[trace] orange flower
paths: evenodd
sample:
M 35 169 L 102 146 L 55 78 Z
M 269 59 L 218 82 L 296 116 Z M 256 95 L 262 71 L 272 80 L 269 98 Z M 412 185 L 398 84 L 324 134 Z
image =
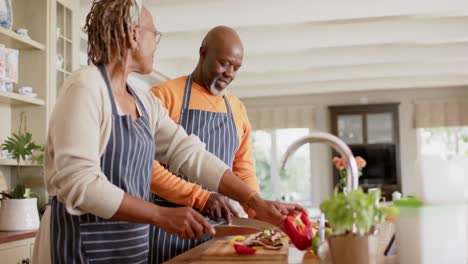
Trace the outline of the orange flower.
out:
M 347 182 L 346 178 L 347 176 L 347 172 L 346 167 L 347 169 L 347 164 L 343 158 L 333 157 L 332 161 L 335 167 L 339 170 L 340 178 L 339 182 L 337 186 L 338 188 L 343 189 L 345 188 Z M 355 157 L 355 158 L 358 169 L 359 177 L 362 175 L 362 168 L 366 166 L 366 162 L 362 157 L 358 156 Z
M 365 167 L 367 163 L 366 162 L 362 157 L 358 156 L 356 157 L 355 158 L 357 163 L 358 169 L 361 169 Z
M 338 170 L 342 170 L 346 168 L 346 164 L 344 160 L 344 159 L 336 157 L 334 157 L 332 161 L 333 161 L 333 163 Z
M 334 157 L 332 161 L 333 161 L 334 166 L 339 170 L 341 170 L 346 169 L 347 165 L 344 159 L 342 158 Z M 362 157 L 359 156 L 355 157 L 358 169 L 360 170 L 365 167 L 367 163 L 366 162 Z

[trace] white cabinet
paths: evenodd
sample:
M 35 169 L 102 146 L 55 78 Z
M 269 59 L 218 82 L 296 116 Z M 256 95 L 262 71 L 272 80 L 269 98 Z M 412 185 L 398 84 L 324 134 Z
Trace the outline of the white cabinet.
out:
M 14 85 L 14 92 L 0 91 L 0 145 L 13 133 L 18 132 L 21 114 L 25 113 L 27 120 L 26 124 L 27 130 L 31 132 L 35 143 L 41 145 L 45 143 L 49 118 L 55 103 L 56 97 L 64 79 L 79 67 L 79 59 L 80 29 L 78 19 L 80 1 L 74 0 L 13 0 L 12 4 L 13 22 L 13 30 L 4 29 L 0 26 L 0 43 L 5 45 L 5 47 L 19 50 L 18 73 L 18 83 Z M 42 169 L 38 166 L 24 162 L 27 168 L 21 168 L 21 181 L 34 192 L 43 196 Z M 13 188 L 16 183 L 16 170 L 12 167 L 17 164 L 13 159 L 0 159 L 0 179 L 4 178 L 9 188 Z M 38 97 L 31 97 L 19 94 L 17 89 L 25 86 L 31 87 Z M 13 31 L 17 28 L 26 28 L 29 32 L 30 39 L 21 36 Z M 47 199 L 42 199 L 38 205 L 46 203 Z
M 1 263 L 10 264 L 24 264 L 31 263 L 32 256 L 34 244 L 34 238 L 29 238 L 27 239 L 19 240 L 11 242 L 3 243 L 0 244 L 0 257 Z
M 13 22 L 13 30 L 0 28 L 0 41 L 6 48 L 17 49 L 19 54 L 18 67 L 18 82 L 14 85 L 14 92 L 0 91 L 0 144 L 4 143 L 5 140 L 14 133 L 18 133 L 20 116 L 24 112 L 27 117 L 27 125 L 28 131 L 32 133 L 35 144 L 43 144 L 45 140 L 46 108 L 47 100 L 47 57 L 48 53 L 46 33 L 47 21 L 47 0 L 16 0 L 11 2 L 12 4 Z M 13 160 L 3 159 L 0 162 L 0 178 L 5 178 L 9 188 L 12 188 L 16 183 L 16 170 L 11 168 L 16 164 Z M 26 86 L 32 88 L 36 97 L 26 96 L 18 93 L 18 89 Z M 30 39 L 21 36 L 12 31 L 18 28 L 24 28 L 28 30 Z M 40 170 L 37 167 L 33 172 L 40 175 Z M 22 178 L 21 181 L 25 182 L 25 178 Z M 0 258 L 0 263 L 4 260 Z
M 51 70 L 50 87 L 49 110 L 52 110 L 56 97 L 60 94 L 60 89 L 65 79 L 67 79 L 73 71 L 79 68 L 79 60 L 80 28 L 78 21 L 79 1 L 59 0 L 55 0 L 51 6 L 51 44 L 50 49 L 53 59 L 50 66 Z
M 400 179 L 399 130 L 398 103 L 390 103 L 386 104 L 353 105 L 339 106 L 330 106 L 331 128 L 332 133 L 336 135 L 346 143 L 347 143 L 355 156 L 360 156 L 367 161 L 367 166 L 363 168 L 359 181 L 361 187 L 365 189 L 378 187 L 382 189 L 382 194 L 387 200 L 391 200 L 391 193 L 397 190 L 401 190 Z M 334 179 L 336 185 L 339 179 L 339 172 L 336 169 Z

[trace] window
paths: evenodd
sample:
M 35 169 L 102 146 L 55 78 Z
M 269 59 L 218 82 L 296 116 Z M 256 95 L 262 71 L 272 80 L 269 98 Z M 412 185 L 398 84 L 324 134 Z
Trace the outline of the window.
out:
M 252 135 L 252 142 L 253 154 L 256 168 L 256 172 L 257 178 L 261 192 L 264 197 L 269 199 L 273 199 L 272 187 L 271 178 L 271 146 L 272 144 L 271 139 L 271 135 L 269 131 L 257 130 Z
M 445 157 L 456 156 L 468 156 L 468 127 L 466 126 L 464 127 L 449 127 L 427 128 L 422 128 L 418 130 L 418 133 L 420 145 L 420 154 L 437 155 L 441 155 Z
M 280 173 L 278 171 L 286 150 L 292 142 L 310 133 L 308 128 L 294 128 L 290 129 L 262 130 L 254 131 L 252 135 L 253 154 L 256 165 L 256 171 L 263 198 L 278 200 L 293 201 L 297 202 L 302 201 L 310 201 L 311 197 L 311 164 L 310 145 L 304 145 L 292 156 L 289 159 L 285 170 Z

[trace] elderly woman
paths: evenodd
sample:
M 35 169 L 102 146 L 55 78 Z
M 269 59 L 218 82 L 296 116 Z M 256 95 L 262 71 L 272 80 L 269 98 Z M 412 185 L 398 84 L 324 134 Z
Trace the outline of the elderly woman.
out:
M 67 79 L 53 111 L 49 126 L 45 157 L 44 180 L 50 197 L 35 244 L 33 262 L 42 264 L 49 263 L 147 263 L 149 250 L 149 225 L 156 225 L 182 238 L 200 238 L 204 231 L 214 235 L 214 229 L 199 213 L 188 207 L 174 208 L 161 207 L 148 202 L 152 167 L 154 157 L 169 166 L 171 171 L 185 175 L 209 188 L 247 205 L 257 212 L 257 217 L 279 226 L 286 214 L 291 213 L 300 207 L 264 200 L 231 172 L 228 166 L 207 151 L 197 137 L 187 135 L 183 128 L 175 124 L 157 99 L 148 92 L 129 87 L 127 83 L 128 73 L 135 72 L 146 74 L 151 72 L 155 50 L 161 34 L 156 28 L 150 13 L 136 0 L 102 0 L 94 2 L 86 20 L 86 28 L 88 35 L 88 54 L 91 65 L 78 70 Z

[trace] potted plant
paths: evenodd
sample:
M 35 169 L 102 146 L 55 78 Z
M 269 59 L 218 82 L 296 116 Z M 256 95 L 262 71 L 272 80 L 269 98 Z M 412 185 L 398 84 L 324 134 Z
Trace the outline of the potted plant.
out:
M 328 242 L 333 263 L 338 264 L 350 264 L 354 263 L 367 264 L 373 264 L 377 263 L 378 236 L 376 234 L 376 225 L 385 220 L 385 216 L 395 216 L 398 212 L 398 208 L 391 206 L 384 206 L 379 203 L 381 194 L 379 189 L 370 193 L 365 193 L 359 188 L 346 194 L 336 189 L 332 198 L 321 203 L 320 207 L 333 231 L 332 235 L 328 236 Z
M 40 147 L 33 142 L 31 133 L 27 132 L 19 133 L 15 133 L 2 144 L 2 149 L 9 152 L 17 162 L 16 169 L 16 186 L 10 191 L 5 191 L 0 194 L 1 205 L 0 212 L 0 231 L 8 231 L 31 230 L 39 228 L 39 217 L 37 209 L 37 198 L 34 197 L 29 188 L 25 188 L 24 184 L 21 182 L 20 171 L 20 161 L 25 160 L 27 156 L 31 156 L 34 150 L 40 149 Z

